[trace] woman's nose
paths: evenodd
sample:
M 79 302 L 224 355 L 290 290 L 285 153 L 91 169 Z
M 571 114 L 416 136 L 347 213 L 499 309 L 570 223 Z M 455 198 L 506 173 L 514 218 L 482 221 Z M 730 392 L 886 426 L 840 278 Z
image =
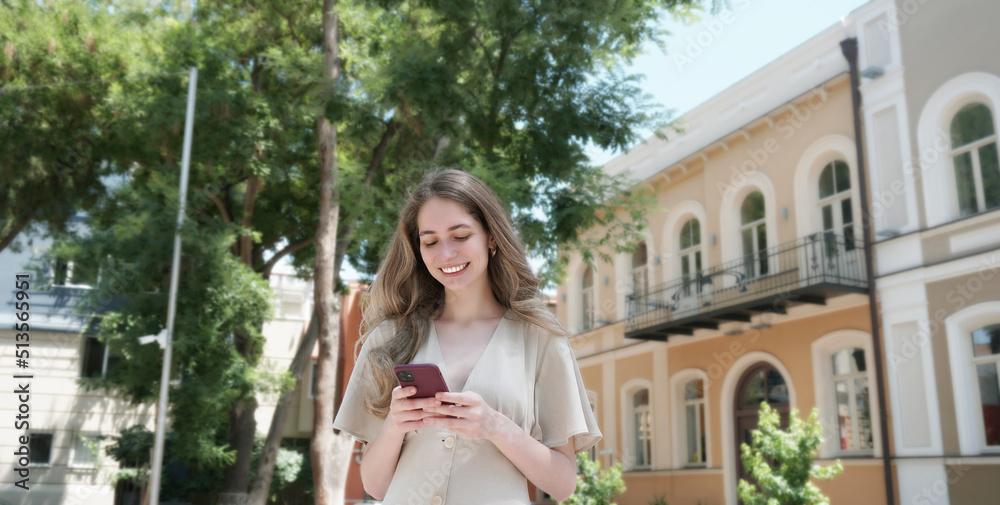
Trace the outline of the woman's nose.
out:
M 442 256 L 445 258 L 452 258 L 456 256 L 458 251 L 456 246 L 445 241 L 442 241 Z

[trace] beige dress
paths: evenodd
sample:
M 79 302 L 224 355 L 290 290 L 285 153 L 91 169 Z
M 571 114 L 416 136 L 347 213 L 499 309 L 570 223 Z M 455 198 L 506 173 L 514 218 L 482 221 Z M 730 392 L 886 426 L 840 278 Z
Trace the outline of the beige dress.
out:
M 573 435 L 576 453 L 587 450 L 600 440 L 601 434 L 589 403 L 575 357 L 566 338 L 554 336 L 534 325 L 513 320 L 509 311 L 501 321 L 479 360 L 470 373 L 463 391 L 475 391 L 492 407 L 508 417 L 549 448 L 565 445 Z M 465 439 L 444 428 L 431 425 L 406 434 L 395 473 L 383 502 L 387 505 L 427 505 L 530 504 L 526 478 L 490 441 Z M 394 325 L 388 321 L 377 328 L 360 352 L 334 426 L 364 442 L 374 440 L 385 420 L 368 414 L 363 407 L 363 397 L 376 395 L 367 358 L 369 345 L 391 338 Z M 436 363 L 447 376 L 434 325 L 430 324 L 430 333 L 412 363 Z

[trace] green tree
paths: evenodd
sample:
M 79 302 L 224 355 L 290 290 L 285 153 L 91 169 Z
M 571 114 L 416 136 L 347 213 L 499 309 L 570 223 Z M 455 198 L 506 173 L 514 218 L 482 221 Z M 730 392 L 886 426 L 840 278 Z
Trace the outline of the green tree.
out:
M 829 500 L 810 479 L 830 480 L 842 472 L 843 468 L 838 459 L 833 465 L 822 467 L 813 464 L 821 438 L 822 428 L 818 420 L 819 412 L 815 407 L 805 422 L 800 419 L 798 410 L 793 408 L 790 414 L 791 426 L 786 430 L 780 429 L 780 415 L 765 403 L 761 403 L 758 427 L 751 432 L 751 445 L 741 444 L 741 461 L 756 483 L 750 483 L 742 478 L 738 484 L 738 494 L 743 503 L 750 505 L 829 505 Z
M 143 33 L 142 67 L 178 71 L 193 65 L 200 69 L 187 224 L 184 228 L 184 263 L 175 347 L 181 387 L 171 395 L 170 414 L 176 430 L 185 427 L 187 458 L 227 466 L 221 492 L 244 493 L 251 488 L 266 490 L 280 435 L 269 436 L 253 486 L 250 481 L 257 395 L 267 392 L 283 393 L 270 430 L 279 435 L 290 396 L 288 382 L 302 377 L 318 331 L 310 329 L 287 374 L 275 375 L 260 358 L 268 276 L 276 263 L 289 257 L 304 276 L 313 277 L 316 265 L 320 174 L 318 117 L 329 121 L 336 136 L 336 190 L 331 206 L 338 214 L 332 258 L 334 274 L 346 258 L 361 271 L 374 274 L 406 190 L 430 167 L 457 164 L 488 181 L 508 204 L 527 247 L 554 265 L 546 278 L 555 280 L 561 264 L 556 252 L 560 244 L 574 244 L 591 257 L 632 241 L 643 226 L 644 197 L 631 190 L 627 174 L 612 178 L 588 163 L 583 150 L 588 143 L 620 151 L 636 143 L 638 131 L 659 126 L 667 117 L 651 108 L 632 77 L 619 70 L 647 42 L 662 39 L 655 20 L 663 12 L 688 10 L 693 0 L 533 2 L 348 1 L 338 3 L 341 59 L 334 79 L 324 72 L 323 11 L 291 1 L 204 0 L 191 13 L 183 3 L 116 4 L 115 22 Z M 102 383 L 136 402 L 149 401 L 159 379 L 156 349 L 138 347 L 134 337 L 157 332 L 164 326 L 165 299 L 149 292 L 166 293 L 186 88 L 183 77 L 159 74 L 116 82 L 97 106 L 99 114 L 115 119 L 107 134 L 109 150 L 100 155 L 110 170 L 127 175 L 94 205 L 91 236 L 67 239 L 57 254 L 88 254 L 102 262 L 115 258 L 101 284 L 126 277 L 127 284 L 99 288 L 131 301 L 104 315 L 100 334 L 122 360 L 121 370 Z M 25 9 L 44 9 L 38 2 L 24 2 Z M 609 233 L 584 233 L 599 224 Z
M 101 178 L 109 173 L 109 167 L 101 163 L 114 145 L 108 140 L 112 119 L 100 105 L 107 100 L 116 79 L 124 75 L 149 71 L 142 58 L 143 34 L 136 26 L 122 23 L 108 12 L 106 2 L 3 0 L 0 21 L 0 126 L 5 146 L 0 151 L 0 251 L 19 244 L 18 236 L 26 230 L 64 232 L 70 219 L 79 209 L 87 209 L 105 192 Z
M 622 478 L 622 469 L 620 461 L 607 470 L 601 470 L 601 465 L 599 461 L 591 460 L 586 453 L 579 453 L 576 458 L 578 472 L 576 490 L 568 499 L 559 503 L 567 505 L 614 505 L 614 496 L 625 491 L 626 487 Z

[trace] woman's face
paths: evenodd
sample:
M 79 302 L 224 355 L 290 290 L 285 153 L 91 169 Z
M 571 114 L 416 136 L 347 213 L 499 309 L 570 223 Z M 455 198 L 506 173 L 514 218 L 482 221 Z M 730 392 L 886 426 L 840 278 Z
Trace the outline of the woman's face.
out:
M 489 250 L 493 243 L 492 239 L 475 218 L 465 211 L 463 207 L 454 201 L 440 198 L 433 198 L 425 203 L 418 212 L 417 225 L 421 256 L 431 275 L 441 283 L 448 291 L 459 292 L 471 287 L 477 288 L 468 292 L 475 292 L 485 287 L 489 293 L 489 281 L 486 272 L 490 256 Z

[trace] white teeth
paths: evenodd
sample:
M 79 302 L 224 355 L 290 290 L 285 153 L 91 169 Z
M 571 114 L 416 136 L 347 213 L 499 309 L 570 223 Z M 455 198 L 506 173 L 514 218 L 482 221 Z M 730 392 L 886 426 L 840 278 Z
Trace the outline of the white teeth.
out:
M 469 265 L 468 264 L 468 263 L 462 265 L 454 267 L 449 268 L 445 268 L 441 269 L 446 273 L 455 273 L 462 270 Z

